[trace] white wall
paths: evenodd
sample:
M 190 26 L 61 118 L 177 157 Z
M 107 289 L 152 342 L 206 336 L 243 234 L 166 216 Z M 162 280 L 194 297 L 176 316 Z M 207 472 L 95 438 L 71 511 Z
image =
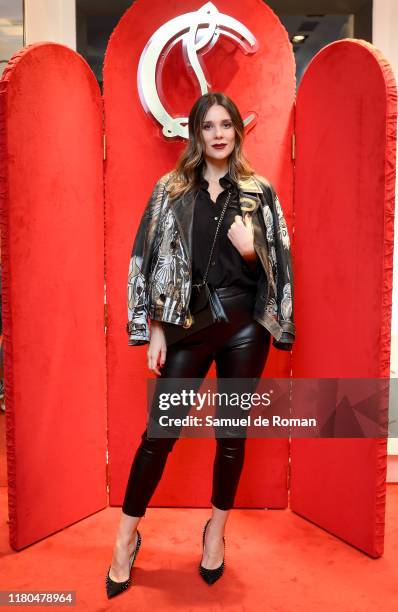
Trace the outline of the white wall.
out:
M 17 2 L 14 0 L 0 0 L 0 78 L 10 58 L 19 50 L 23 47 L 23 19 L 22 0 Z
M 76 19 L 75 0 L 25 0 L 25 45 L 37 42 L 47 41 L 58 42 L 76 50 Z
M 373 43 L 385 56 L 393 68 L 396 80 L 398 86 L 398 38 L 397 34 L 398 20 L 398 4 L 397 0 L 373 0 Z M 396 197 L 395 225 L 394 260 L 393 283 L 393 299 L 392 332 L 391 373 L 391 378 L 398 378 L 398 206 Z M 396 455 L 389 457 L 387 481 L 391 481 L 398 482 L 398 438 L 389 438 L 388 451 L 389 455 Z M 391 397 L 391 402 L 398 402 L 397 393 Z M 396 193 L 398 196 L 398 171 L 397 171 Z M 394 380 L 391 385 L 394 390 L 393 383 L 398 382 Z

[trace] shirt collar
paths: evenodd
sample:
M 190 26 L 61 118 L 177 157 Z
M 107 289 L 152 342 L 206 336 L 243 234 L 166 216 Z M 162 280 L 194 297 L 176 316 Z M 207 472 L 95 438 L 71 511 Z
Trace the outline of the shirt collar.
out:
M 224 188 L 233 187 L 231 188 L 236 188 L 236 183 L 232 178 L 229 172 L 227 171 L 219 180 L 220 185 Z M 202 171 L 201 172 L 199 178 L 199 184 L 200 188 L 207 189 L 208 189 L 209 183 L 204 177 Z

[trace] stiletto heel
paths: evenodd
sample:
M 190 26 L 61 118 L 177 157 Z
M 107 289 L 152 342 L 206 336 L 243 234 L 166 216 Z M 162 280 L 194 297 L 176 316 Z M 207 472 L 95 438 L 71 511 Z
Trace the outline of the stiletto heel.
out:
M 129 563 L 129 567 L 130 575 L 128 579 L 121 582 L 117 582 L 112 580 L 109 575 L 110 567 L 106 576 L 106 590 L 108 598 L 109 599 L 113 597 L 126 590 L 130 586 L 131 582 L 131 573 L 133 564 L 141 544 L 141 537 L 140 533 L 137 528 L 137 542 L 135 548 L 130 557 Z
M 224 570 L 225 565 L 224 558 L 220 566 L 214 569 L 208 569 L 203 567 L 201 563 L 199 565 L 199 572 L 201 576 L 208 585 L 214 584 L 222 575 Z M 202 558 L 203 560 L 203 555 L 205 543 L 205 537 L 206 529 L 211 519 L 206 522 L 203 532 L 202 545 Z M 224 551 L 225 555 L 225 537 L 223 537 Z

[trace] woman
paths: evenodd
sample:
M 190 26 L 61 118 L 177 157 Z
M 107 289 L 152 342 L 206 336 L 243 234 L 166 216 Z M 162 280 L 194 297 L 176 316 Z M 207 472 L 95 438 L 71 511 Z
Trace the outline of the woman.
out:
M 128 345 L 149 344 L 147 355 L 149 369 L 158 375 L 156 384 L 169 379 L 192 378 L 202 381 L 215 359 L 218 379 L 259 379 L 268 355 L 271 337 L 276 348 L 290 350 L 295 337 L 292 304 L 292 276 L 289 235 L 279 200 L 270 182 L 255 173 L 243 155 L 244 124 L 236 105 L 224 93 L 214 92 L 200 96 L 189 114 L 189 141 L 174 170 L 158 179 L 143 215 L 135 240 L 130 261 L 128 284 Z M 106 578 L 107 593 L 109 598 L 125 590 L 130 584 L 132 565 L 141 543 L 141 537 L 137 527 L 162 475 L 168 455 L 179 436 L 149 436 L 147 426 L 135 455 L 127 486 L 111 565 Z M 224 564 L 225 525 L 233 504 L 243 465 L 246 437 L 234 434 L 217 437 L 213 472 L 212 513 L 203 530 L 203 553 L 199 567 L 200 575 L 210 585 L 223 574 Z M 207 283 L 215 288 L 227 319 L 194 332 L 195 318 L 190 311 L 191 285 L 203 281 L 207 269 Z M 185 336 L 173 343 L 166 340 L 167 332 L 177 325 Z M 158 387 L 151 408 L 152 423 L 156 423 Z M 217 226 L 218 232 L 211 261 L 207 259 Z

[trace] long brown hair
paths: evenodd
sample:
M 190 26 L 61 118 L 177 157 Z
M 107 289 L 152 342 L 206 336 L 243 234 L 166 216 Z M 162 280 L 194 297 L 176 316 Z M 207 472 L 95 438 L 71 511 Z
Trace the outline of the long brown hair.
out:
M 175 167 L 171 174 L 168 186 L 169 198 L 173 199 L 185 193 L 196 186 L 205 160 L 204 155 L 205 146 L 202 136 L 202 125 L 207 112 L 212 105 L 217 104 L 222 106 L 228 111 L 235 129 L 235 146 L 228 159 L 229 166 L 228 171 L 232 179 L 237 182 L 239 178 L 252 176 L 255 172 L 243 154 L 242 147 L 244 136 L 244 122 L 236 105 L 228 96 L 221 92 L 212 92 L 200 96 L 194 104 L 190 112 L 188 123 L 189 139 L 186 147 L 178 159 Z

